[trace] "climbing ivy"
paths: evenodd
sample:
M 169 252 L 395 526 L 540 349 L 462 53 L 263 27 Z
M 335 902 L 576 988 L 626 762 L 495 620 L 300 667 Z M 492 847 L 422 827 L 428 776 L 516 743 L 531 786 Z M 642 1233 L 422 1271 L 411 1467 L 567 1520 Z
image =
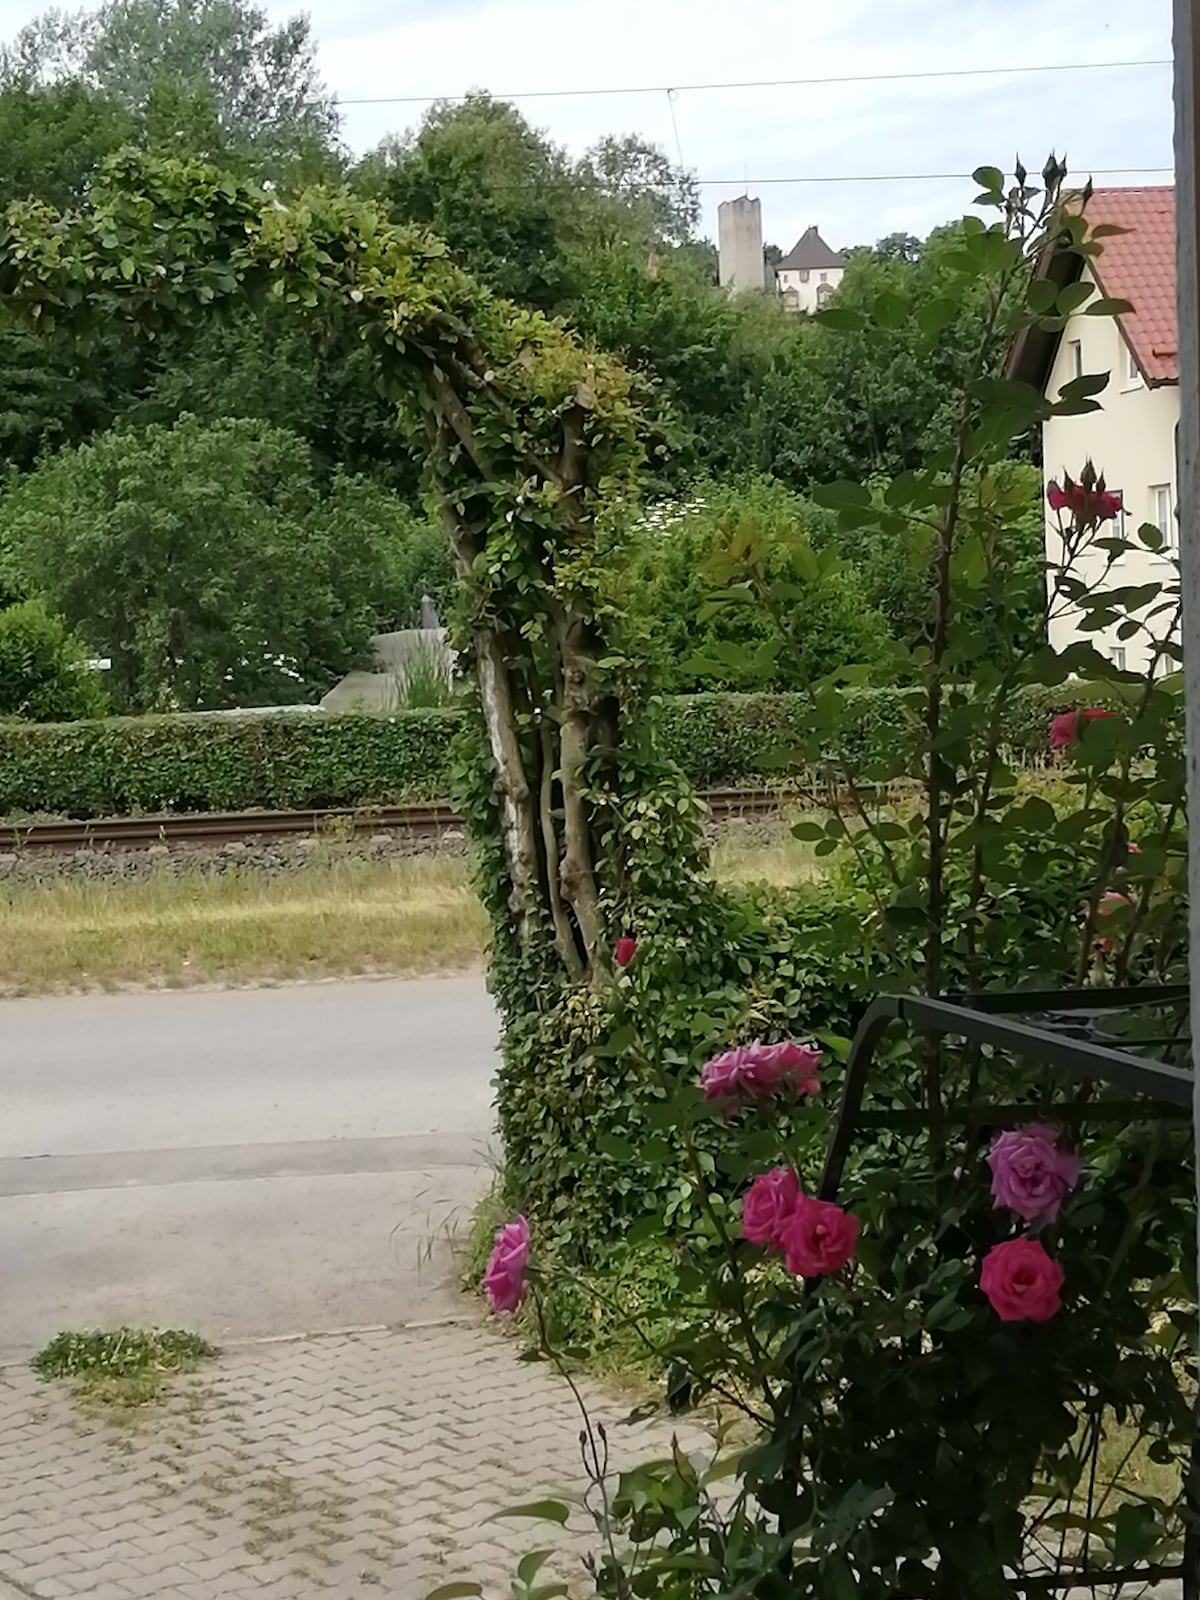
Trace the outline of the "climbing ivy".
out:
M 470 818 L 481 838 L 499 965 L 525 975 L 509 1009 L 518 1010 L 530 983 L 601 982 L 638 873 L 637 854 L 649 849 L 657 882 L 667 870 L 687 878 L 696 865 L 695 810 L 681 781 L 658 773 L 648 747 L 631 743 L 623 718 L 623 689 L 634 676 L 621 647 L 619 619 L 607 598 L 606 576 L 620 560 L 619 536 L 605 514 L 629 493 L 639 460 L 637 416 L 625 370 L 553 321 L 500 299 L 453 264 L 443 243 L 416 228 L 391 225 L 373 204 L 343 193 L 313 191 L 290 205 L 202 162 L 123 153 L 110 161 L 84 209 L 59 213 L 35 200 L 12 204 L 0 230 L 0 292 L 43 330 L 66 324 L 84 341 L 120 321 L 155 341 L 206 314 L 281 300 L 305 313 L 316 331 L 352 311 L 380 390 L 395 410 L 396 425 L 425 457 L 428 498 L 449 542 L 463 590 L 457 640 L 474 672 L 489 761 L 465 763 Z M 646 823 L 645 796 L 665 798 L 673 830 L 667 843 Z

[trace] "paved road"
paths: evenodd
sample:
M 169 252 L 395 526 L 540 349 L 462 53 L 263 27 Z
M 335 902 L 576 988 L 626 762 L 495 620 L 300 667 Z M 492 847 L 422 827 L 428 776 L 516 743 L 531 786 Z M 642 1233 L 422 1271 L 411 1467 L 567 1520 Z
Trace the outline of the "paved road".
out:
M 62 1327 L 129 1322 L 189 1325 L 216 1339 L 417 1320 L 453 1309 L 446 1231 L 465 1218 L 488 1178 L 496 1021 L 481 979 L 451 978 L 405 982 L 360 982 L 277 988 L 0 1001 L 0 1356 L 25 1353 Z

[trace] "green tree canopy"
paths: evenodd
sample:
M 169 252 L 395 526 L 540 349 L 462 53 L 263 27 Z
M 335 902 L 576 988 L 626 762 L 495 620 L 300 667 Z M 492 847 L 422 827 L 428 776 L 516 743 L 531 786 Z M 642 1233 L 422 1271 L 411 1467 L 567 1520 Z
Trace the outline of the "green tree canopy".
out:
M 0 501 L 0 546 L 31 591 L 45 596 L 96 652 L 111 657 L 112 692 L 126 708 L 196 710 L 298 701 L 322 692 L 362 656 L 371 630 L 393 621 L 392 550 L 404 512 L 384 490 L 338 476 L 325 492 L 315 477 L 309 450 L 297 436 L 257 421 L 181 418 L 174 426 L 115 431 L 44 462 Z
M 309 21 L 300 15 L 272 28 L 265 10 L 244 0 L 108 0 L 95 10 L 69 14 L 52 10 L 23 29 L 4 54 L 5 81 L 27 89 L 38 84 L 80 84 L 122 109 L 149 143 L 222 158 L 225 164 L 249 160 L 260 176 L 294 176 L 326 167 L 339 130 L 335 103 L 318 76 Z

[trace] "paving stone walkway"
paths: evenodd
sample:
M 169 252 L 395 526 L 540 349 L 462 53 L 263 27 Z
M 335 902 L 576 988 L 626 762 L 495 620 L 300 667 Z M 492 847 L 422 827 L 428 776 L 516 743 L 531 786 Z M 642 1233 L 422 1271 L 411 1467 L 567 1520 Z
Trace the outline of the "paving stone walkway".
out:
M 0 1597 L 43 1600 L 366 1600 L 379 1595 L 414 1600 L 453 1578 L 481 1579 L 489 1594 L 504 1595 L 520 1554 L 561 1543 L 558 1529 L 544 1523 L 487 1520 L 501 1509 L 542 1494 L 584 1488 L 578 1445 L 580 1418 L 569 1390 L 544 1363 L 520 1363 L 516 1345 L 487 1326 L 453 1323 L 434 1327 L 321 1336 L 234 1346 L 202 1372 L 179 1381 L 168 1400 L 129 1428 L 85 1416 L 65 1386 L 41 1382 L 25 1365 L 0 1368 Z M 672 1430 L 662 1422 L 618 1427 L 630 1405 L 590 1384 L 583 1388 L 593 1414 L 610 1425 L 614 1465 L 628 1464 L 669 1450 Z

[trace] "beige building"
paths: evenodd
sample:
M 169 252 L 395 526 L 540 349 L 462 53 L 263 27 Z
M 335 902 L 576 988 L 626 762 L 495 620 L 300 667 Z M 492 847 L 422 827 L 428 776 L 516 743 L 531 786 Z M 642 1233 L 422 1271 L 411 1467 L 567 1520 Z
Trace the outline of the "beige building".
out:
M 778 291 L 789 309 L 813 313 L 823 308 L 840 283 L 845 272 L 846 257 L 829 247 L 814 224 L 808 228 L 793 248 L 779 263 L 776 269 Z
M 1102 409 L 1080 415 L 1050 417 L 1042 425 L 1045 487 L 1067 475 L 1076 481 L 1089 459 L 1123 505 L 1116 531 L 1133 540 L 1142 524 L 1153 524 L 1164 535 L 1165 553 L 1178 554 L 1176 434 L 1180 411 L 1176 321 L 1174 189 L 1164 187 L 1095 190 L 1087 206 L 1088 221 L 1126 230 L 1103 239 L 1103 252 L 1089 262 L 1066 251 L 1042 264 L 1042 272 L 1062 286 L 1074 280 L 1096 283 L 1099 294 L 1127 301 L 1135 308 L 1119 318 L 1086 315 L 1086 305 L 1053 334 L 1031 330 L 1011 353 L 1008 375 L 1026 380 L 1055 400 L 1064 385 L 1077 376 L 1110 373 L 1109 383 L 1096 397 Z M 1114 628 L 1080 635 L 1078 611 L 1058 603 L 1050 620 L 1051 643 L 1058 649 L 1087 636 L 1120 667 L 1144 669 L 1154 645 L 1144 632 L 1122 640 Z M 1073 574 L 1104 587 L 1170 580 L 1171 568 L 1158 554 L 1140 549 L 1126 553 L 1105 578 L 1106 552 L 1094 546 L 1080 555 Z M 1062 566 L 1064 549 L 1056 515 L 1047 507 L 1047 554 L 1052 570 Z M 1111 537 L 1112 524 L 1102 524 L 1097 537 Z

